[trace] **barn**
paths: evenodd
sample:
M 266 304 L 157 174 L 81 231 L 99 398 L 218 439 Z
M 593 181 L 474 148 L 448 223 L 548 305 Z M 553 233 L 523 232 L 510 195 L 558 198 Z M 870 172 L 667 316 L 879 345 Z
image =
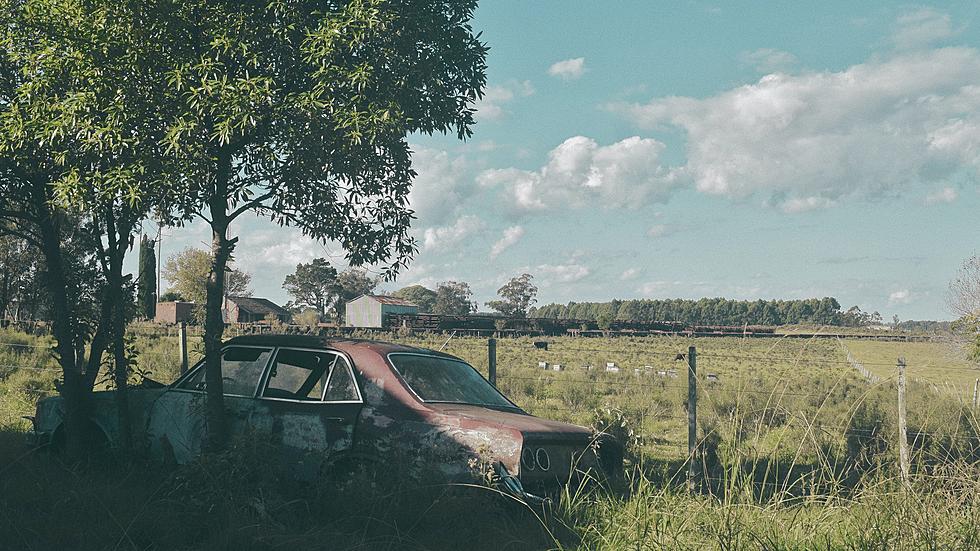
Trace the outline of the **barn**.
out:
M 419 306 L 407 300 L 391 296 L 375 295 L 362 295 L 346 303 L 345 325 L 352 327 L 379 328 L 385 327 L 385 317 L 393 314 L 418 314 Z
M 229 296 L 224 299 L 223 314 L 226 323 L 254 323 L 267 321 L 272 316 L 284 323 L 289 322 L 291 316 L 288 311 L 265 298 L 233 296 Z

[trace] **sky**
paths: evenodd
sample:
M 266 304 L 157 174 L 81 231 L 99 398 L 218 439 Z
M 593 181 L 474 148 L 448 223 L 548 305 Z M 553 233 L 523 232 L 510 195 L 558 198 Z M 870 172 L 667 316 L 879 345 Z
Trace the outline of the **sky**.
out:
M 454 135 L 411 136 L 417 178 L 410 196 L 420 252 L 395 281 L 380 284 L 384 291 L 451 280 L 469 282 L 481 307 L 510 278 L 527 271 L 539 288 L 538 303 L 643 298 L 785 299 L 834 296 L 843 304 L 903 319 L 951 319 L 945 291 L 961 262 L 980 251 L 980 3 L 906 4 L 895 2 L 619 2 L 483 0 L 472 24 L 489 46 L 487 86 L 471 139 L 461 142 Z M 334 245 L 317 243 L 256 217 L 242 217 L 231 229 L 240 238 L 235 265 L 251 273 L 254 293 L 284 304 L 283 278 L 299 264 L 321 256 L 344 268 L 343 251 Z M 210 228 L 199 223 L 164 231 L 162 258 L 189 246 L 206 247 Z

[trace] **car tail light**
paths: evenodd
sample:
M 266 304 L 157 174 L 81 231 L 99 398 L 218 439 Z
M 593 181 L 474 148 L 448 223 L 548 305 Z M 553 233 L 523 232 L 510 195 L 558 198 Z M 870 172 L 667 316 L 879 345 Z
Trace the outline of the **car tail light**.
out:
M 532 472 L 536 467 L 535 462 L 535 455 L 533 451 L 529 448 L 523 448 L 521 455 L 521 463 L 524 468 Z
M 538 448 L 535 454 L 535 462 L 538 468 L 542 471 L 548 471 L 551 466 L 551 460 L 550 456 L 548 452 L 545 448 Z

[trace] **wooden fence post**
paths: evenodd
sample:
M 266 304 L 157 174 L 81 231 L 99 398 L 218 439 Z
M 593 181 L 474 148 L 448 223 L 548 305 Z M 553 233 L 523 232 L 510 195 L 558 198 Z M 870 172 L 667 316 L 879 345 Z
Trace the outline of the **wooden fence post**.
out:
M 978 400 L 980 400 L 980 377 L 975 382 L 973 393 L 972 405 L 974 409 L 978 409 Z
M 188 368 L 187 330 L 186 322 L 182 321 L 179 324 L 179 347 L 181 364 L 180 373 L 183 374 L 187 372 Z
M 496 361 L 496 339 L 492 337 L 488 339 L 488 379 L 491 384 L 496 387 L 497 378 Z
M 697 474 L 697 389 L 696 366 L 696 347 L 690 346 L 688 350 L 688 462 L 688 490 L 693 493 L 696 489 L 696 483 L 695 478 Z
M 907 434 L 906 403 L 906 362 L 904 357 L 900 357 L 897 362 L 898 376 L 898 419 L 899 441 L 899 458 L 901 475 L 904 483 L 908 486 L 910 474 L 910 461 Z

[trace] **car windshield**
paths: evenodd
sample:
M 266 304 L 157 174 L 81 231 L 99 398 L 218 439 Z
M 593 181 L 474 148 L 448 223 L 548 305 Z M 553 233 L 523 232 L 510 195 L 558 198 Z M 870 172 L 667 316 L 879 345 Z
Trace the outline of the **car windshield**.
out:
M 517 408 L 510 402 L 474 369 L 464 362 L 442 357 L 408 354 L 391 354 L 389 357 L 394 367 L 418 397 L 427 402 L 444 402 L 508 408 Z

